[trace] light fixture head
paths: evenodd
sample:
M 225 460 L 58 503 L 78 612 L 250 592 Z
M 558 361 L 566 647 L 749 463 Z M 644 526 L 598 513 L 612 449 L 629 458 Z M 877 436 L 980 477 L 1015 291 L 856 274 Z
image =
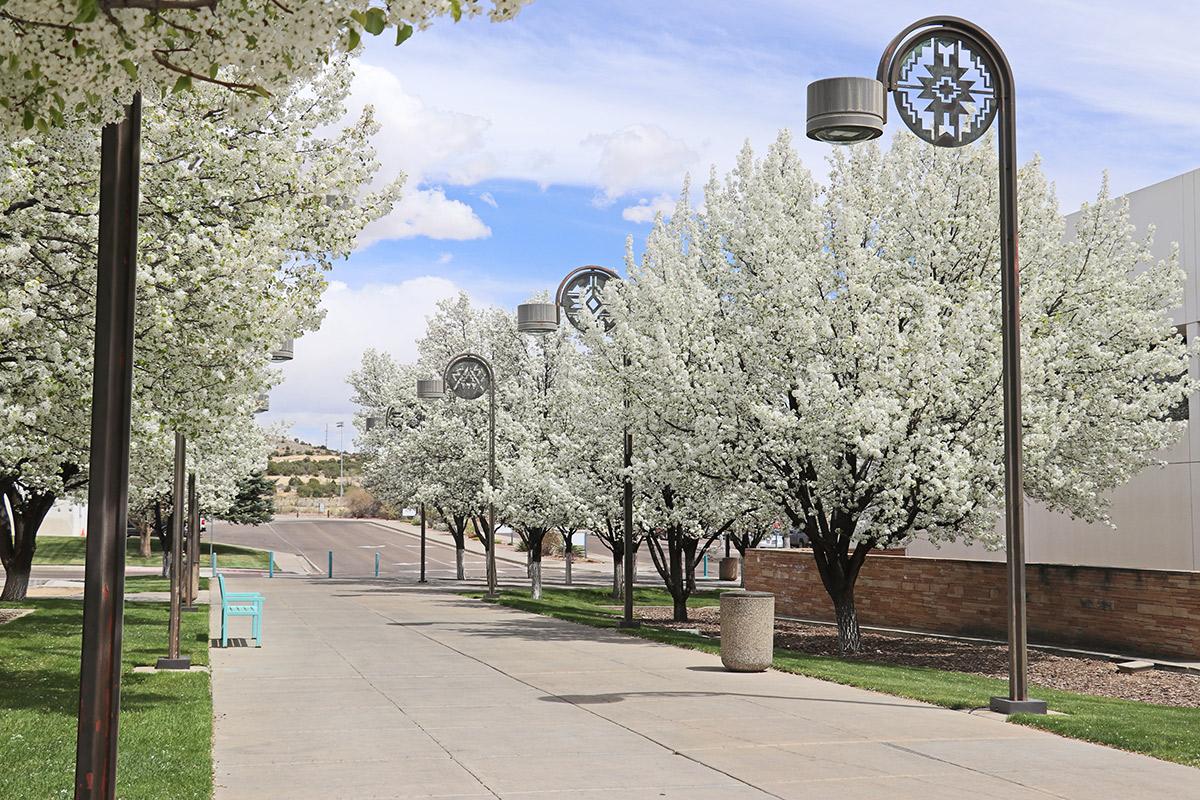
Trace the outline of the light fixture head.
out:
M 286 362 L 293 360 L 294 354 L 294 341 L 293 337 L 288 337 L 281 340 L 273 350 L 270 355 L 270 361 L 274 363 Z
M 859 77 L 840 77 L 820 80 L 810 83 L 807 89 L 807 137 L 831 144 L 851 144 L 875 139 L 882 135 L 886 118 L 884 85 L 875 79 Z
M 542 302 L 530 302 L 517 306 L 517 327 L 519 332 L 539 335 L 552 333 L 558 329 L 558 310 L 555 304 Z
M 442 399 L 445 395 L 444 383 L 442 379 L 438 378 L 432 379 L 418 379 L 416 388 L 417 398 L 424 400 L 435 400 Z

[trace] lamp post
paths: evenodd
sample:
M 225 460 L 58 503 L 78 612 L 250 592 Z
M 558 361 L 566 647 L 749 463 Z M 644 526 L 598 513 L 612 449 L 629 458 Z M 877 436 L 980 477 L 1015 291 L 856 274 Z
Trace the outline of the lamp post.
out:
M 1006 533 L 1008 585 L 1009 697 L 992 697 L 990 709 L 1003 713 L 1047 713 L 1046 702 L 1028 698 L 1027 678 L 1028 664 L 1025 589 L 1021 412 L 1019 275 L 1015 162 L 1015 86 L 1010 64 L 996 41 L 976 24 L 954 16 L 930 16 L 905 27 L 884 49 L 875 78 L 850 77 L 820 80 L 808 85 L 807 136 L 835 145 L 866 141 L 881 136 L 886 119 L 886 93 L 892 93 L 900 120 L 922 140 L 939 147 L 962 147 L 980 138 L 999 114 L 999 170 L 1002 348 Z
M 426 584 L 426 526 L 425 505 L 422 501 L 420 505 L 420 567 L 418 584 Z M 436 399 L 444 396 L 444 387 L 440 378 L 429 381 L 418 380 L 418 398 L 425 399 Z M 404 424 L 399 413 L 393 408 L 389 406 L 386 410 L 383 420 L 386 426 L 395 429 L 401 428 Z M 377 417 L 367 417 L 367 431 L 371 430 L 378 422 Z M 414 428 L 419 424 L 423 415 L 418 414 L 409 425 Z
M 135 94 L 121 122 L 105 125 L 102 131 L 100 177 L 95 336 L 88 497 L 88 511 L 74 797 L 84 800 L 111 800 L 115 795 L 120 691 L 126 516 L 133 361 L 138 192 L 140 153 L 141 94 Z
M 175 439 L 172 523 L 172 550 L 170 556 L 170 599 L 168 629 L 168 656 L 158 658 L 156 669 L 189 669 L 191 658 L 180 655 L 181 599 L 182 583 L 184 579 L 182 558 L 185 508 L 184 500 L 186 461 L 186 440 L 184 434 L 176 432 Z
M 340 421 L 335 424 L 339 431 L 339 497 L 344 497 L 344 422 Z
M 487 392 L 489 405 L 489 441 L 488 450 L 489 472 L 489 489 L 494 492 L 496 486 L 495 463 L 495 378 L 491 364 L 484 357 L 471 353 L 463 353 L 451 359 L 444 372 L 443 385 L 457 397 L 467 400 L 477 399 Z M 486 543 L 487 597 L 496 597 L 498 580 L 495 556 L 495 513 L 494 502 L 490 500 L 488 508 L 488 537 Z
M 555 331 L 563 314 L 578 331 L 586 330 L 588 316 L 594 318 L 608 332 L 614 324 L 603 301 L 602 290 L 609 280 L 621 280 L 616 272 L 608 268 L 595 265 L 586 265 L 573 270 L 564 277 L 556 291 L 554 303 L 526 303 L 517 307 L 517 325 L 520 332 L 542 335 Z M 627 424 L 623 434 L 624 457 L 623 498 L 623 527 L 624 613 L 618 627 L 628 628 L 637 627 L 639 623 L 633 616 L 633 595 L 635 580 L 633 533 L 633 492 L 630 472 L 632 461 L 632 435 Z M 628 411 L 631 400 L 626 392 L 624 407 Z M 629 360 L 625 357 L 624 366 L 629 367 Z

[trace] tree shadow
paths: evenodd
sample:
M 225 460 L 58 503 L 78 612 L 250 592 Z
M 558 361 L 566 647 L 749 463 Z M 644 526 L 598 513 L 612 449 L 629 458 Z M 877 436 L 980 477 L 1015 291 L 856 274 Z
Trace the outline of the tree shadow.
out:
M 576 705 L 596 705 L 617 703 L 628 699 L 649 698 L 654 699 L 728 697 L 735 697 L 759 700 L 828 703 L 839 705 L 871 706 L 936 711 L 943 712 L 947 709 L 924 704 L 802 696 L 785 696 L 744 692 L 732 692 L 697 690 L 679 690 L 677 691 L 646 691 L 567 695 L 545 695 L 538 698 L 540 701 Z

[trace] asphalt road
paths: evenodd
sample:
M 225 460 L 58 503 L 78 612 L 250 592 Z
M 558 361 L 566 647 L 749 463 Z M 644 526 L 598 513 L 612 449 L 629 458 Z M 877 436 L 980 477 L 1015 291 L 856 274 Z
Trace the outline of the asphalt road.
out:
M 320 573 L 326 573 L 329 552 L 333 551 L 334 577 L 370 577 L 374 576 L 375 552 L 380 553 L 380 577 L 416 582 L 419 576 L 420 546 L 418 537 L 362 520 L 284 519 L 257 526 L 240 526 L 218 521 L 213 531 L 215 541 L 301 555 Z M 456 580 L 454 548 L 430 540 L 427 545 L 427 578 L 431 583 Z M 576 583 L 603 585 L 612 580 L 603 562 L 586 566 L 577 562 L 573 574 Z M 527 581 L 524 565 L 497 559 L 498 576 L 501 582 L 524 585 Z M 484 580 L 485 562 L 482 555 L 467 551 L 464 560 L 467 580 Z M 563 581 L 563 566 L 560 560 L 548 560 L 543 563 L 543 580 L 547 585 Z M 641 580 L 647 579 L 644 566 L 638 573 Z

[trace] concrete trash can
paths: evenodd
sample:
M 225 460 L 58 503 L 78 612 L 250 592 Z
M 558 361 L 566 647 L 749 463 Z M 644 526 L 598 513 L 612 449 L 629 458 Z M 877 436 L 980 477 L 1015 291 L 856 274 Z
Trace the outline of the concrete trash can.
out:
M 737 581 L 739 573 L 739 565 L 740 559 L 737 557 L 722 557 L 719 562 L 719 579 L 723 581 Z
M 720 595 L 720 642 L 722 663 L 727 670 L 737 672 L 761 672 L 770 667 L 773 660 L 774 598 L 773 593 L 750 591 L 727 591 Z

